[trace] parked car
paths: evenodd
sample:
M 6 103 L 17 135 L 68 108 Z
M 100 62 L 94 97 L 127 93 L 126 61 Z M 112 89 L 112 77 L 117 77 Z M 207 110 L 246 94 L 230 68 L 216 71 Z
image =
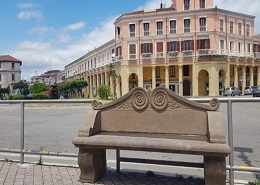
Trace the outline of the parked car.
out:
M 253 97 L 260 97 L 260 86 L 255 86 L 252 93 Z
M 25 99 L 33 99 L 33 94 L 27 94 L 25 97 Z
M 225 95 L 226 96 L 230 96 L 228 95 L 233 96 L 237 95 L 241 96 L 242 94 L 241 90 L 240 90 L 235 87 L 227 87 L 229 88 L 225 88 L 224 96 Z
M 244 95 L 251 95 L 253 90 L 253 85 L 252 87 L 250 86 L 246 86 L 244 91 Z

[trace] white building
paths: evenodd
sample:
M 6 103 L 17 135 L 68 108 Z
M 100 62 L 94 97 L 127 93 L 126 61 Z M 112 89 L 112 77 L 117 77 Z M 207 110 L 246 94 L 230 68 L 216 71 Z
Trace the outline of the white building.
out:
M 19 60 L 9 55 L 0 55 L 0 87 L 2 88 L 6 88 L 12 83 L 16 83 L 20 81 L 21 79 L 21 69 L 22 61 Z

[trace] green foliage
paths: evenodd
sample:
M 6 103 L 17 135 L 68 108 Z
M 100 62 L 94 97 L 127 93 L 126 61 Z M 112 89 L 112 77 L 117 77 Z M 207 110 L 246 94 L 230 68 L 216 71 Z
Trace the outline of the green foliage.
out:
M 36 100 L 44 99 L 48 99 L 48 95 L 40 93 L 36 93 L 34 94 L 33 95 L 33 99 L 38 99 Z
M 21 93 L 21 94 L 25 94 L 23 95 L 28 94 L 28 88 L 29 88 L 28 84 L 22 81 L 18 81 L 20 82 L 14 83 L 12 85 L 13 89 L 16 89 L 14 90 L 19 89 Z
M 111 94 L 111 90 L 110 86 L 106 85 L 101 85 L 99 86 L 98 86 L 97 90 L 98 96 L 102 99 L 108 99 L 108 98 Z
M 252 182 L 247 183 L 250 185 L 260 185 L 260 175 L 258 174 L 255 175 L 255 180 Z
M 25 99 L 25 95 L 21 94 L 12 94 L 14 95 L 10 95 L 6 98 L 9 100 L 21 100 Z
M 8 94 L 9 93 L 9 89 L 7 88 L 0 88 L 0 95 L 3 94 Z
M 30 93 L 34 94 L 35 93 L 39 93 L 43 91 L 48 91 L 49 89 L 49 88 L 46 84 L 42 83 L 37 83 L 33 85 L 32 85 L 29 90 L 30 92 Z
M 59 86 L 59 90 L 64 94 L 73 93 L 80 92 L 81 94 L 82 89 L 88 86 L 88 82 L 87 81 L 79 80 L 74 80 L 66 82 Z

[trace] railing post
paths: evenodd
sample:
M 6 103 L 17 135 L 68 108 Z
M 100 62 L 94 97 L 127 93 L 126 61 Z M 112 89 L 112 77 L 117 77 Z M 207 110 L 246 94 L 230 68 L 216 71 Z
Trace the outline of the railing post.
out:
M 120 150 L 118 149 L 116 149 L 116 168 L 117 172 L 120 172 Z
M 24 163 L 24 152 L 23 154 L 24 146 L 24 104 L 25 103 L 21 102 L 21 131 L 20 135 L 21 137 L 20 152 L 20 163 Z
M 233 170 L 234 164 L 234 158 L 233 153 L 234 149 L 233 142 L 233 131 L 232 114 L 232 102 L 229 100 L 227 104 L 228 118 L 228 142 L 231 149 L 231 153 L 229 155 L 229 166 L 230 164 L 229 177 L 230 185 L 234 185 L 234 168 Z

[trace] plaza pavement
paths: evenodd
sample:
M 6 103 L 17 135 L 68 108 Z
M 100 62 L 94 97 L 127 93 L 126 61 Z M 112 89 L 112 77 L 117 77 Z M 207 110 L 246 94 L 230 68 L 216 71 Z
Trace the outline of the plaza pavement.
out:
M 71 167 L 48 165 L 24 164 L 20 164 L 15 162 L 4 161 L 0 161 L 0 185 L 84 185 L 93 185 L 90 183 L 81 183 L 78 181 L 80 172 L 79 168 L 75 167 Z M 154 174 L 152 173 L 124 171 L 117 173 L 114 169 L 108 168 L 106 174 L 98 181 L 93 184 L 100 185 L 163 185 L 203 185 L 204 183 L 202 179 L 188 178 L 184 178 L 181 176 L 171 176 Z M 245 183 L 239 182 L 241 183 L 234 183 L 237 185 L 247 184 Z

